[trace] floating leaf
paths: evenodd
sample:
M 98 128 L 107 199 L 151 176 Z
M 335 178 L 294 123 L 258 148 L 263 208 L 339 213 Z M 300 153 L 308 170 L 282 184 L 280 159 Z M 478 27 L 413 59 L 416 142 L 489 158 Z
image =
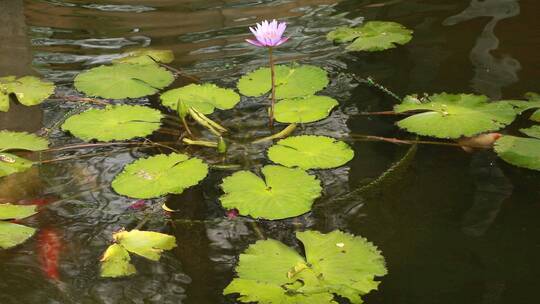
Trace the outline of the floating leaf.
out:
M 354 156 L 354 152 L 345 142 L 339 141 L 333 138 L 322 136 L 303 135 L 286 138 L 279 141 L 268 150 L 268 155 L 269 159 L 276 163 L 289 167 L 299 167 L 303 169 L 325 169 L 338 167 L 350 161 Z
M 136 269 L 130 262 L 131 259 L 128 252 L 125 248 L 118 244 L 113 244 L 108 247 L 106 251 L 105 251 L 101 260 L 101 270 L 100 272 L 102 277 L 117 277 L 128 276 L 136 273 Z
M 114 63 L 120 63 L 143 64 L 154 64 L 156 61 L 162 63 L 171 63 L 174 59 L 174 53 L 170 50 L 144 49 L 139 49 L 137 50 L 130 51 L 123 54 L 125 57 L 120 58 L 112 61 Z
M 167 86 L 173 82 L 174 78 L 173 74 L 165 69 L 155 64 L 150 64 L 146 65 L 122 63 L 123 64 L 115 64 L 111 66 L 100 66 L 81 73 L 76 77 L 74 83 L 77 90 L 81 91 L 90 96 L 96 96 L 113 99 L 130 98 L 136 98 L 154 94 L 159 90 Z
M 37 231 L 33 228 L 22 225 L 6 222 L 0 221 L 0 248 L 5 249 L 11 248 L 22 243 L 32 236 Z
M 495 143 L 494 149 L 500 158 L 509 163 L 516 166 L 536 170 L 540 170 L 540 140 L 532 138 L 525 138 L 505 135 L 498 139 Z
M 15 94 L 19 102 L 24 105 L 29 106 L 40 104 L 52 94 L 54 93 L 54 85 L 52 82 L 44 81 L 36 77 L 30 76 L 26 76 L 19 78 L 12 76 L 0 77 L 0 111 L 7 111 L 9 108 L 9 94 Z
M 422 113 L 415 114 L 402 120 L 397 123 L 399 127 L 418 134 L 440 138 L 458 138 L 463 136 L 470 137 L 478 134 L 484 132 L 497 130 L 509 124 L 514 120 L 516 113 L 511 104 L 504 102 L 496 102 L 488 103 L 488 98 L 482 95 L 464 94 L 452 94 L 443 93 L 433 95 L 427 98 L 428 102 L 423 102 L 414 96 L 407 96 L 402 103 L 394 107 L 395 113 L 402 113 L 410 111 L 422 111 Z
M 227 209 L 238 209 L 240 214 L 257 218 L 261 218 L 273 220 L 287 218 L 297 216 L 310 211 L 314 200 L 320 196 L 321 190 L 320 182 L 315 177 L 300 169 L 293 169 L 280 166 L 270 165 L 262 168 L 262 173 L 265 177 L 265 181 L 253 173 L 248 171 L 239 171 L 224 179 L 221 187 L 225 193 L 220 199 L 222 206 Z
M 540 122 L 540 110 L 536 110 L 530 117 L 531 120 L 538 122 Z
M 12 154 L 6 153 L 0 153 L 0 177 L 6 176 L 8 175 L 25 171 L 30 168 L 34 163 L 30 161 Z
M 241 255 L 236 271 L 238 275 L 224 290 L 224 294 L 239 293 L 241 302 L 258 302 L 262 304 L 285 303 L 325 303 L 338 303 L 333 300 L 334 294 L 347 298 L 353 303 L 362 303 L 360 296 L 378 288 L 379 282 L 375 281 L 375 276 L 382 276 L 387 274 L 384 259 L 376 247 L 365 239 L 339 231 L 323 234 L 313 231 L 297 232 L 297 237 L 304 245 L 306 255 L 305 259 L 294 250 L 275 240 L 270 239 L 258 242 L 252 245 Z
M 30 134 L 25 132 L 18 132 L 8 131 L 2 130 L 4 131 L 0 131 L 0 151 L 15 150 L 19 150 L 38 151 L 47 149 L 49 144 L 47 139 L 38 136 L 34 134 Z
M 188 107 L 192 107 L 204 114 L 211 114 L 217 108 L 222 110 L 231 109 L 240 101 L 240 97 L 237 93 L 230 89 L 221 88 L 213 84 L 192 84 L 179 88 L 170 90 L 164 93 L 160 97 L 162 104 L 174 110 L 177 110 L 179 101 L 181 101 Z
M 520 129 L 521 132 L 531 137 L 536 137 L 534 138 L 540 139 L 540 126 L 538 125 L 536 125 L 526 129 Z
M 208 166 L 199 159 L 190 157 L 184 154 L 174 153 L 167 155 L 161 154 L 144 159 L 140 159 L 126 166 L 123 172 L 118 175 L 112 182 L 112 186 L 115 191 L 120 194 L 135 198 L 149 198 L 158 197 L 169 193 L 180 194 L 187 188 L 195 185 L 201 181 L 208 173 Z
M 176 237 L 156 232 L 135 230 L 130 231 L 121 231 L 112 235 L 116 242 L 130 252 L 134 253 L 141 256 L 154 261 L 159 261 L 161 254 L 164 250 L 169 250 L 176 247 Z
M 37 213 L 37 205 L 15 205 L 8 203 L 0 204 L 0 220 L 20 219 L 28 217 L 33 215 Z
M 409 42 L 412 38 L 413 31 L 396 22 L 370 21 L 358 27 L 351 28 L 349 27 L 341 27 L 327 34 L 327 39 L 339 43 L 354 41 L 350 45 L 346 47 L 346 50 L 351 51 L 379 51 L 394 48 L 398 45 L 403 45 Z
M 144 137 L 151 134 L 160 127 L 160 121 L 163 115 L 157 110 L 143 106 L 137 106 L 120 105 L 116 106 L 108 106 L 104 109 L 91 109 L 79 114 L 69 117 L 62 126 L 63 131 L 68 131 L 78 138 L 88 141 L 94 139 L 102 141 L 123 140 L 127 140 L 136 137 Z
M 326 71 L 318 67 L 310 65 L 294 65 L 290 66 L 284 65 L 279 65 L 275 67 L 276 91 L 276 98 L 279 99 L 300 97 L 304 96 L 311 95 L 323 89 L 329 82 Z M 256 97 L 261 96 L 267 93 L 271 90 L 271 73 L 270 68 L 261 68 L 241 77 L 237 85 L 239 90 L 243 95 Z
M 325 96 L 308 96 L 304 98 L 288 99 L 279 101 L 275 106 L 275 113 L 274 113 L 276 121 L 284 123 L 307 123 L 317 121 L 328 117 L 333 108 L 339 104 L 335 99 Z

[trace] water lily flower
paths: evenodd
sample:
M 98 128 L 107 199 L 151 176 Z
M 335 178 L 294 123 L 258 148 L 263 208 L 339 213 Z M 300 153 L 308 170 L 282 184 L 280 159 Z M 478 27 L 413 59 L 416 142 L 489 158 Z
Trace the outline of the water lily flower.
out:
M 273 47 L 278 46 L 286 42 L 290 38 L 282 36 L 287 26 L 285 22 L 278 23 L 275 19 L 270 22 L 266 20 L 262 21 L 261 23 L 257 23 L 255 28 L 250 27 L 251 32 L 255 35 L 256 40 L 252 39 L 246 39 L 247 42 L 256 46 L 263 47 Z

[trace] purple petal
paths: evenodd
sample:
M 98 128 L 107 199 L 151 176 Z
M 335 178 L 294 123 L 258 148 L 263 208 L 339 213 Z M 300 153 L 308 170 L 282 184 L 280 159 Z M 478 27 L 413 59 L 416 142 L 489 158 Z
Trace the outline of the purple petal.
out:
M 283 22 L 279 24 L 277 28 L 277 31 L 276 31 L 278 35 L 279 36 L 281 37 L 286 29 L 287 25 L 286 26 L 286 22 Z
M 246 39 L 246 43 L 247 42 L 253 45 L 261 47 L 266 46 L 257 41 L 250 39 Z
M 274 45 L 277 46 L 278 46 L 284 43 L 289 40 L 289 37 L 285 37 L 281 39 Z

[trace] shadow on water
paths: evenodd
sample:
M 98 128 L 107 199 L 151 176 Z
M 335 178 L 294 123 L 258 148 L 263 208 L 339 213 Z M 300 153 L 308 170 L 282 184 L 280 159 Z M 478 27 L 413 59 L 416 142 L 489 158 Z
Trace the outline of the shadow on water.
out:
M 532 303 L 537 299 L 540 247 L 540 191 L 537 173 L 508 166 L 487 152 L 470 155 L 456 148 L 420 146 L 410 155 L 407 148 L 379 142 L 353 142 L 357 157 L 346 167 L 317 173 L 326 189 L 314 212 L 295 220 L 260 222 L 258 231 L 248 218 L 227 219 L 218 202 L 220 180 L 231 172 L 213 170 L 206 181 L 183 194 L 151 201 L 155 211 L 165 202 L 181 212 L 149 219 L 144 228 L 176 235 L 179 246 L 156 263 L 134 258 L 137 276 L 115 280 L 98 279 L 98 261 L 113 232 L 123 227 L 133 228 L 144 219 L 144 213 L 127 209 L 133 200 L 115 194 L 108 184 L 124 165 L 151 152 L 142 150 L 103 149 L 108 155 L 45 166 L 0 180 L 0 201 L 30 201 L 39 197 L 52 201 L 30 224 L 58 231 L 63 241 L 60 263 L 61 283 L 44 277 L 36 254 L 39 243 L 34 239 L 12 250 L 0 252 L 0 303 L 234 303 L 234 299 L 221 296 L 222 289 L 231 281 L 238 254 L 263 235 L 297 246 L 292 233 L 296 229 L 314 228 L 324 232 L 337 228 L 367 237 L 381 248 L 390 268 L 378 291 L 367 296 L 366 303 L 483 303 Z M 388 110 L 396 101 L 373 88 L 355 84 L 351 76 L 372 77 L 401 96 L 415 92 L 474 92 L 497 98 L 519 98 L 524 92 L 538 90 L 540 63 L 536 51 L 540 45 L 540 22 L 535 14 L 540 8 L 538 1 L 496 0 L 343 0 L 295 0 L 285 1 L 249 0 L 109 0 L 79 1 L 50 0 L 0 1 L 0 38 L 0 75 L 40 74 L 59 83 L 61 93 L 74 93 L 70 81 L 79 71 L 108 62 L 130 48 L 149 47 L 173 50 L 177 59 L 171 65 L 204 80 L 232 88 L 238 76 L 266 62 L 266 51 L 249 47 L 244 41 L 249 35 L 246 27 L 262 19 L 276 18 L 288 21 L 291 40 L 277 51 L 279 61 L 296 61 L 323 66 L 334 79 L 325 92 L 341 102 L 331 118 L 305 127 L 303 133 L 345 137 L 350 133 L 404 137 L 395 127 L 393 118 L 358 116 L 358 112 Z M 415 30 L 414 41 L 404 47 L 373 54 L 343 54 L 340 48 L 326 41 L 324 35 L 335 26 L 360 23 L 364 20 L 395 20 Z M 74 105 L 48 101 L 41 107 L 14 107 L 8 115 L 0 113 L 1 129 L 34 131 L 53 124 L 70 111 L 78 111 Z M 239 139 L 265 135 L 265 110 L 244 100 L 236 110 L 215 114 L 215 118 L 238 132 Z M 240 149 L 237 156 L 247 155 L 258 164 L 266 164 L 264 150 Z M 55 145 L 74 143 L 78 140 L 56 130 L 50 136 Z M 142 104 L 157 105 L 155 97 L 133 101 Z

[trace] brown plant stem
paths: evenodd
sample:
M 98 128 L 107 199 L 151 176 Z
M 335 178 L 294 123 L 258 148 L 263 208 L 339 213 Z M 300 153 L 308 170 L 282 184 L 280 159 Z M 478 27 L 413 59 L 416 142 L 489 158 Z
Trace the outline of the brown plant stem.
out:
M 485 148 L 485 146 L 479 146 L 465 145 L 457 143 L 451 142 L 436 141 L 416 140 L 407 140 L 395 138 L 382 137 L 378 136 L 367 135 L 351 134 L 351 140 L 370 141 L 380 141 L 392 143 L 397 144 L 408 144 L 406 145 L 421 144 L 436 145 L 445 146 L 462 147 L 464 146 L 472 148 Z
M 270 117 L 269 124 L 270 127 L 273 127 L 274 116 L 275 100 L 275 67 L 273 55 L 273 48 L 269 46 L 269 61 L 271 73 L 271 104 L 269 116 Z

